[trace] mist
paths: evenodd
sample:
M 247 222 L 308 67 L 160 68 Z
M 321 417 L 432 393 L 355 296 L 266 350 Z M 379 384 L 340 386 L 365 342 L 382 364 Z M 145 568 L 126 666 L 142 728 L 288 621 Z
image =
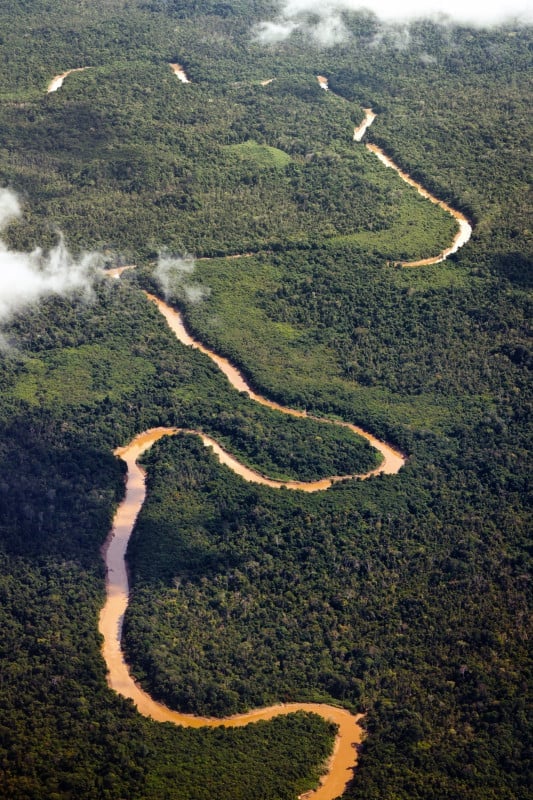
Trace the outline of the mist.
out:
M 305 32 L 323 46 L 330 46 L 348 39 L 350 35 L 343 18 L 344 14 L 352 12 L 369 12 L 374 14 L 384 23 L 407 23 L 416 19 L 429 18 L 442 22 L 472 25 L 478 27 L 490 27 L 508 22 L 516 22 L 528 24 L 533 23 L 533 10 L 526 0 L 491 0 L 466 3 L 461 0 L 405 0 L 401 4 L 390 0 L 312 0 L 283 0 L 276 20 L 261 22 L 255 29 L 256 38 L 265 43 L 274 43 L 286 39 L 295 31 Z
M 79 259 L 74 259 L 66 247 L 60 233 L 58 244 L 47 252 L 38 247 L 30 253 L 19 252 L 9 249 L 0 237 L 0 325 L 5 324 L 18 312 L 51 295 L 74 296 L 90 296 L 95 277 L 99 273 L 102 259 L 98 253 L 83 254 Z M 21 216 L 21 205 L 15 193 L 3 187 L 0 191 L 0 235 L 10 222 Z
M 164 254 L 160 254 L 154 275 L 167 300 L 174 298 L 180 299 L 193 304 L 199 303 L 208 296 L 210 292 L 208 288 L 196 283 L 191 283 L 190 278 L 195 269 L 195 261 L 193 256 L 189 254 L 179 257 Z

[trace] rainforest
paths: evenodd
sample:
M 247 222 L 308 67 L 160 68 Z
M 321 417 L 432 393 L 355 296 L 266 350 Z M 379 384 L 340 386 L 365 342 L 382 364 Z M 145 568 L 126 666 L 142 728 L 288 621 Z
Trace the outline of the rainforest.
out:
M 337 800 L 524 800 L 531 797 L 529 545 L 531 449 L 531 27 L 514 20 L 487 28 L 435 18 L 388 25 L 368 10 L 341 11 L 334 38 L 313 35 L 316 13 L 306 25 L 280 21 L 280 4 L 269 0 L 55 0 L 12 0 L 0 10 L 0 796 L 16 800 Z M 123 552 L 117 554 L 122 513 L 127 515 Z M 116 590 L 124 605 L 105 623 Z

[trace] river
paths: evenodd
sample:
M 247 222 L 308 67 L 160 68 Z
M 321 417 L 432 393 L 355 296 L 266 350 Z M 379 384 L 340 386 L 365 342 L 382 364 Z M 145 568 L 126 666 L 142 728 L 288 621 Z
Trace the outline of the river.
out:
M 418 260 L 399 262 L 400 267 L 417 267 L 435 264 L 442 262 L 470 240 L 472 233 L 472 227 L 465 215 L 453 208 L 443 201 L 437 198 L 398 166 L 378 145 L 366 144 L 367 149 L 375 155 L 385 167 L 392 168 L 404 182 L 416 189 L 418 193 L 431 202 L 437 205 L 452 216 L 458 224 L 458 231 L 449 247 L 441 251 L 438 255 Z M 361 142 L 367 130 L 375 120 L 377 115 L 371 108 L 364 108 L 365 116 L 362 122 L 354 129 L 353 140 L 357 142 Z M 329 92 L 329 83 L 326 77 L 320 75 L 316 77 L 321 88 Z M 343 99 L 339 95 L 335 96 Z
M 306 417 L 324 424 L 332 424 L 347 428 L 356 434 L 364 438 L 383 455 L 383 460 L 379 466 L 365 474 L 350 476 L 332 476 L 314 484 L 292 482 L 284 485 L 309 491 L 315 491 L 328 488 L 332 483 L 351 477 L 365 478 L 382 473 L 387 474 L 396 474 L 405 463 L 405 458 L 400 452 L 361 428 L 350 423 L 341 421 L 336 421 L 310 415 L 304 411 L 288 408 L 254 392 L 240 371 L 226 359 L 193 338 L 186 329 L 181 314 L 156 296 L 147 293 L 148 299 L 155 303 L 157 307 L 180 342 L 199 350 L 206 355 L 215 363 L 228 379 L 232 386 L 238 391 L 247 393 L 251 399 L 260 404 L 269 408 L 291 416 L 302 418 Z
M 383 165 L 394 170 L 401 178 L 405 182 L 416 189 L 419 194 L 451 215 L 458 222 L 458 230 L 450 246 L 442 251 L 436 256 L 418 260 L 399 262 L 400 267 L 420 267 L 439 263 L 443 261 L 469 241 L 472 234 L 472 227 L 465 215 L 454 209 L 446 203 L 436 197 L 404 171 L 378 146 L 368 143 L 365 147 L 378 158 Z M 365 130 L 371 122 L 366 125 Z
M 185 71 L 181 65 L 177 63 L 170 63 L 169 65 L 172 71 L 176 76 L 182 83 L 190 83 L 190 80 L 187 75 Z
M 90 67 L 82 67 L 80 68 L 76 68 L 70 69 L 54 77 L 49 84 L 47 90 L 48 93 L 52 93 L 58 90 L 62 86 L 65 79 L 72 73 L 77 72 L 84 71 Z
M 122 622 L 128 605 L 129 585 L 125 555 L 134 524 L 146 496 L 144 474 L 136 460 L 160 438 L 177 433 L 179 429 L 157 428 L 142 433 L 127 445 L 114 451 L 127 463 L 126 494 L 115 515 L 112 529 L 103 548 L 106 570 L 106 601 L 101 611 L 98 630 L 104 638 L 102 651 L 108 672 L 108 685 L 117 693 L 132 700 L 140 713 L 155 720 L 195 728 L 206 727 L 238 727 L 298 711 L 313 712 L 338 725 L 333 754 L 328 762 L 327 769 L 317 790 L 306 793 L 305 797 L 314 800 L 333 800 L 343 793 L 357 763 L 358 747 L 365 733 L 359 723 L 363 715 L 355 715 L 344 709 L 325 704 L 305 703 L 289 703 L 261 708 L 223 719 L 199 717 L 174 711 L 157 702 L 134 681 L 125 660 L 121 645 Z M 202 437 L 206 446 L 212 446 L 212 439 Z
M 136 520 L 146 498 L 145 475 L 136 460 L 163 436 L 178 434 L 179 428 L 156 428 L 141 433 L 125 446 L 114 451 L 127 465 L 126 493 L 116 512 L 111 530 L 102 551 L 106 566 L 106 600 L 99 617 L 99 630 L 103 638 L 102 652 L 108 671 L 108 684 L 117 693 L 132 700 L 140 713 L 157 721 L 169 722 L 188 727 L 237 727 L 298 711 L 313 712 L 338 725 L 334 749 L 318 789 L 304 793 L 306 800 L 333 800 L 343 793 L 353 776 L 364 731 L 360 724 L 361 714 L 355 715 L 347 710 L 326 704 L 304 703 L 289 703 L 257 709 L 223 719 L 200 717 L 175 711 L 156 701 L 133 680 L 123 654 L 121 643 L 122 627 L 129 597 L 129 585 L 126 557 L 128 543 Z M 340 425 L 363 437 L 383 455 L 382 463 L 375 469 L 359 476 L 331 476 L 315 482 L 277 481 L 248 468 L 220 446 L 215 440 L 199 431 L 182 431 L 200 436 L 205 446 L 211 448 L 221 461 L 244 479 L 272 487 L 314 492 L 327 489 L 335 482 L 355 477 L 366 478 L 380 473 L 395 474 L 405 464 L 405 458 L 401 453 L 369 433 L 350 423 L 314 417 L 302 411 L 285 407 L 254 392 L 240 371 L 228 361 L 193 338 L 186 329 L 180 313 L 158 298 L 147 293 L 148 299 L 155 304 L 180 342 L 201 351 L 215 363 L 237 391 L 246 392 L 252 400 L 271 409 L 296 417 L 307 417 L 325 424 Z M 415 262 L 404 262 L 403 266 L 416 266 L 440 262 L 467 241 L 472 229 L 464 216 L 436 198 L 404 172 L 376 145 L 366 145 L 385 166 L 394 168 L 401 178 L 432 202 L 436 203 L 458 220 L 460 229 L 451 246 L 438 256 Z M 375 118 L 372 109 L 365 109 L 365 120 L 354 131 L 354 141 L 360 141 Z M 67 75 L 76 70 L 69 70 L 53 79 L 48 88 L 49 92 L 57 91 Z M 179 64 L 171 64 L 171 68 L 182 83 L 190 82 Z M 110 270 L 108 274 L 118 278 L 129 266 Z M 319 76 L 318 80 L 323 89 L 328 89 L 327 79 Z
M 327 489 L 335 482 L 353 477 L 366 478 L 381 472 L 389 474 L 397 472 L 406 462 L 402 454 L 356 426 L 344 422 L 312 417 L 305 412 L 285 407 L 254 392 L 236 367 L 192 337 L 186 329 L 180 313 L 158 298 L 147 293 L 149 301 L 154 302 L 176 336 L 183 344 L 198 349 L 216 363 L 235 389 L 249 393 L 251 399 L 265 406 L 289 415 L 314 419 L 322 423 L 343 426 L 364 437 L 383 454 L 383 461 L 375 470 L 356 476 L 331 476 L 314 482 L 278 481 L 261 474 L 238 461 L 212 438 L 201 432 L 174 428 L 155 428 L 139 434 L 127 445 L 116 450 L 115 454 L 124 460 L 127 466 L 126 494 L 115 515 L 112 529 L 103 548 L 106 570 L 106 601 L 100 614 L 99 630 L 103 637 L 103 654 L 108 672 L 108 683 L 113 690 L 134 702 L 140 713 L 157 721 L 167 721 L 190 727 L 236 727 L 298 711 L 313 712 L 338 725 L 334 749 L 319 788 L 305 793 L 306 800 L 332 800 L 342 794 L 353 776 L 364 731 L 359 722 L 362 716 L 328 704 L 290 703 L 266 707 L 223 719 L 199 717 L 175 711 L 156 701 L 133 681 L 121 647 L 122 623 L 128 605 L 129 585 L 126 558 L 127 547 L 135 522 L 146 496 L 144 474 L 136 460 L 160 438 L 180 432 L 198 435 L 206 446 L 212 449 L 222 463 L 246 480 L 271 487 L 314 492 Z M 111 277 L 118 278 L 128 266 L 108 271 Z

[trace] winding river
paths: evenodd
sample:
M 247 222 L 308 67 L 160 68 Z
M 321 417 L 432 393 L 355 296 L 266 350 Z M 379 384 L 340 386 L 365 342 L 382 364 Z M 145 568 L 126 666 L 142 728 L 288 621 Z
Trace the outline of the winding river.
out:
M 127 465 L 126 495 L 116 512 L 111 531 L 102 551 L 106 565 L 106 601 L 100 614 L 99 630 L 103 637 L 103 655 L 108 671 L 108 682 L 111 689 L 134 702 L 140 713 L 157 721 L 168 721 L 191 727 L 216 726 L 235 727 L 297 711 L 314 712 L 339 726 L 334 749 L 319 788 L 304 795 L 315 800 L 332 800 L 342 794 L 353 775 L 358 755 L 357 746 L 362 740 L 364 731 L 359 724 L 362 715 L 355 715 L 344 709 L 325 704 L 307 703 L 292 703 L 267 707 L 223 719 L 197 717 L 172 710 L 152 698 L 135 683 L 129 671 L 121 646 L 122 623 L 128 605 L 129 587 L 126 559 L 127 546 L 137 517 L 146 497 L 144 474 L 136 460 L 160 438 L 181 432 L 198 435 L 205 446 L 212 449 L 220 461 L 245 480 L 275 488 L 314 492 L 327 489 L 335 482 L 355 477 L 366 478 L 381 472 L 389 474 L 397 472 L 406 461 L 400 453 L 361 429 L 350 424 L 310 416 L 323 424 L 338 424 L 365 438 L 383 454 L 383 460 L 379 467 L 365 474 L 346 476 L 332 476 L 315 482 L 277 481 L 247 467 L 225 450 L 213 439 L 202 432 L 175 428 L 156 428 L 143 432 L 125 447 L 118 448 L 115 452 Z M 180 313 L 158 298 L 146 293 L 149 301 L 154 302 L 176 336 L 183 344 L 198 349 L 214 361 L 236 390 L 247 392 L 253 400 L 269 408 L 297 417 L 307 417 L 305 412 L 284 407 L 254 392 L 239 371 L 231 363 L 197 341 L 187 332 Z M 112 277 L 120 277 L 126 266 L 107 272 Z
M 418 193 L 450 214 L 458 222 L 458 231 L 449 247 L 441 251 L 438 255 L 419 260 L 398 262 L 400 266 L 409 267 L 425 266 L 440 263 L 469 241 L 472 233 L 472 227 L 465 215 L 453 208 L 443 201 L 437 198 L 400 168 L 383 150 L 376 145 L 367 143 L 366 147 L 370 152 L 374 153 L 384 166 L 391 168 L 409 185 L 415 188 Z M 353 140 L 360 143 L 367 130 L 376 118 L 376 114 L 369 108 L 364 108 L 365 117 L 361 124 L 354 129 Z M 63 84 L 66 77 L 72 73 L 86 70 L 90 67 L 82 67 L 68 70 L 54 77 L 49 84 L 46 92 L 51 93 L 57 91 Z M 190 79 L 181 65 L 177 63 L 169 63 L 171 70 L 182 83 L 190 83 Z M 322 89 L 329 92 L 329 83 L 327 77 L 318 74 L 317 81 Z M 260 83 L 265 86 L 271 83 L 273 79 L 268 79 Z
M 450 246 L 441 251 L 438 255 L 419 260 L 398 262 L 401 267 L 413 267 L 426 266 L 442 262 L 470 240 L 472 233 L 472 227 L 465 215 L 454 209 L 446 203 L 436 197 L 404 171 L 377 145 L 366 143 L 367 149 L 375 155 L 385 167 L 392 168 L 404 182 L 416 189 L 419 194 L 432 203 L 437 205 L 452 216 L 458 224 L 458 230 Z M 353 140 L 357 142 L 361 142 L 367 130 L 375 120 L 377 115 L 371 108 L 364 108 L 365 116 L 362 122 L 354 129 Z M 317 79 L 320 87 L 329 92 L 329 83 L 326 77 L 319 75 Z
M 333 483 L 356 477 L 363 479 L 380 473 L 395 474 L 405 464 L 405 458 L 401 453 L 360 428 L 349 423 L 311 416 L 302 411 L 285 407 L 254 392 L 240 371 L 228 361 L 193 338 L 186 329 L 181 314 L 158 298 L 147 293 L 148 300 L 155 304 L 180 342 L 199 350 L 210 358 L 225 375 L 236 390 L 247 393 L 252 400 L 276 411 L 296 417 L 308 417 L 321 423 L 342 426 L 363 437 L 382 454 L 382 462 L 376 469 L 361 475 L 331 476 L 315 482 L 276 481 L 242 464 L 210 437 L 201 432 L 174 428 L 155 428 L 140 434 L 124 447 L 114 451 L 127 465 L 126 494 L 116 512 L 111 530 L 102 551 L 106 566 L 106 600 L 99 617 L 99 630 L 103 638 L 102 652 L 108 671 L 108 684 L 116 692 L 134 702 L 140 713 L 157 721 L 163 721 L 189 727 L 237 727 L 298 711 L 313 712 L 338 725 L 334 749 L 319 788 L 301 796 L 315 800 L 332 800 L 342 794 L 352 778 L 358 755 L 357 747 L 363 739 L 364 731 L 359 723 L 363 715 L 355 715 L 344 709 L 325 704 L 307 703 L 291 703 L 267 707 L 222 719 L 199 717 L 174 711 L 152 699 L 132 678 L 121 647 L 122 623 L 128 605 L 129 591 L 126 551 L 133 528 L 146 496 L 144 473 L 136 460 L 162 437 L 182 432 L 199 436 L 206 447 L 211 448 L 222 463 L 246 480 L 271 487 L 314 492 L 328 489 Z M 387 167 L 394 169 L 402 179 L 430 201 L 437 204 L 457 220 L 460 228 L 450 247 L 437 256 L 411 262 L 401 262 L 403 266 L 421 266 L 440 262 L 468 241 L 473 230 L 465 216 L 434 196 L 402 170 L 377 146 L 368 143 L 367 147 Z M 354 131 L 353 140 L 360 142 L 377 115 L 370 109 L 365 109 L 365 119 Z M 59 90 L 68 74 L 87 68 L 70 69 L 52 79 L 48 87 L 48 93 Z M 180 64 L 171 63 L 170 67 L 181 82 L 188 83 L 189 79 Z M 118 278 L 128 266 L 106 271 L 108 275 Z M 318 75 L 318 82 L 323 89 L 329 90 L 327 78 Z
M 469 241 L 472 233 L 472 227 L 465 215 L 453 208 L 443 201 L 437 198 L 405 172 L 378 146 L 368 143 L 365 147 L 377 157 L 384 166 L 391 168 L 409 185 L 415 188 L 420 195 L 437 205 L 451 215 L 458 222 L 458 231 L 450 246 L 436 256 L 414 261 L 398 262 L 402 267 L 417 267 L 440 263 Z
M 333 483 L 355 477 L 365 478 L 382 473 L 387 474 L 396 474 L 405 463 L 405 458 L 399 451 L 360 428 L 350 423 L 312 416 L 303 411 L 285 407 L 253 391 L 240 371 L 226 359 L 205 346 L 191 336 L 186 329 L 181 314 L 156 296 L 146 293 L 149 300 L 155 303 L 157 307 L 180 342 L 199 350 L 210 358 L 226 376 L 233 387 L 239 391 L 248 393 L 251 399 L 262 405 L 290 416 L 302 418 L 306 417 L 324 424 L 335 425 L 346 428 L 365 439 L 383 455 L 382 463 L 373 470 L 365 474 L 345 476 L 333 476 L 311 483 L 291 481 L 283 483 L 264 478 L 261 482 L 279 489 L 282 485 L 288 488 L 301 489 L 305 491 L 316 491 L 329 488 Z M 231 469 L 237 470 L 232 464 Z M 241 465 L 242 470 L 248 469 Z M 244 477 L 244 473 L 238 472 Z
M 136 519 L 146 496 L 144 474 L 136 460 L 155 442 L 164 436 L 177 433 L 179 429 L 157 428 L 142 433 L 126 446 L 115 451 L 126 463 L 128 468 L 125 498 L 119 506 L 115 515 L 112 529 L 103 549 L 107 571 L 106 584 L 106 601 L 100 614 L 99 630 L 103 637 L 103 654 L 108 670 L 108 685 L 117 693 L 132 700 L 140 713 L 155 720 L 195 728 L 206 727 L 240 727 L 255 722 L 298 711 L 313 712 L 336 724 L 338 729 L 333 752 L 319 788 L 304 795 L 317 800 L 332 800 L 342 794 L 352 778 L 358 755 L 357 747 L 365 734 L 359 723 L 362 715 L 354 715 L 345 709 L 325 704 L 305 703 L 290 703 L 262 708 L 223 719 L 199 717 L 174 711 L 155 701 L 135 683 L 128 669 L 121 646 L 122 621 L 128 604 L 129 586 L 125 557 L 128 543 Z M 213 440 L 200 434 L 206 446 L 213 447 Z
M 142 433 L 127 445 L 114 451 L 127 463 L 126 494 L 116 513 L 112 528 L 103 550 L 107 570 L 106 585 L 106 601 L 100 615 L 99 630 L 103 637 L 103 654 L 108 670 L 108 683 L 113 690 L 134 702 L 140 713 L 157 721 L 167 721 L 190 727 L 235 727 L 297 711 L 314 712 L 339 726 L 334 749 L 318 789 L 305 794 L 306 800 L 332 800 L 342 794 L 353 776 L 364 731 L 359 723 L 362 715 L 353 715 L 347 710 L 325 704 L 293 703 L 268 707 L 223 719 L 198 717 L 174 711 L 155 701 L 135 683 L 128 669 L 121 646 L 122 621 L 128 605 L 129 587 L 126 560 L 127 545 L 136 519 L 145 499 L 144 473 L 136 461 L 159 438 L 181 432 L 175 428 L 157 428 Z M 231 363 L 192 337 L 187 331 L 181 314 L 156 296 L 146 293 L 148 300 L 154 303 L 180 342 L 201 351 L 215 363 L 237 391 L 246 392 L 252 400 L 276 411 L 296 417 L 307 417 L 325 424 L 336 424 L 348 428 L 354 433 L 363 437 L 382 454 L 382 462 L 377 468 L 365 474 L 354 476 L 331 476 L 315 482 L 276 481 L 245 466 L 219 445 L 215 440 L 199 431 L 181 431 L 199 436 L 206 447 L 210 447 L 223 463 L 244 479 L 272 487 L 314 492 L 328 489 L 333 483 L 355 477 L 363 479 L 379 473 L 394 474 L 404 465 L 405 459 L 401 453 L 362 429 L 349 423 L 314 417 L 305 412 L 283 406 L 253 391 L 241 372 Z M 367 143 L 367 147 L 387 167 L 394 169 L 403 180 L 432 202 L 437 204 L 459 221 L 459 230 L 451 245 L 437 256 L 413 262 L 402 262 L 402 266 L 418 266 L 439 263 L 470 239 L 472 229 L 465 217 L 434 196 L 402 170 L 377 146 Z M 377 115 L 370 109 L 365 109 L 365 119 L 354 131 L 354 140 L 360 142 Z M 127 267 L 108 272 L 118 278 Z M 327 81 L 319 79 L 320 85 L 327 90 Z

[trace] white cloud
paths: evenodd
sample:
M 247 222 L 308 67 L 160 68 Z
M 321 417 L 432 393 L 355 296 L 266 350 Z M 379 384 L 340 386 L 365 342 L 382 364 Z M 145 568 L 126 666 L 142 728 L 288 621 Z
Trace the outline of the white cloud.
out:
M 0 231 L 4 229 L 12 220 L 20 216 L 21 212 L 20 204 L 16 195 L 12 192 L 5 189 L 0 189 Z
M 208 296 L 210 292 L 209 288 L 193 283 L 188 280 L 195 270 L 195 259 L 190 253 L 182 257 L 177 257 L 161 254 L 154 274 L 167 300 L 173 296 L 193 304 L 200 302 Z
M 70 295 L 76 293 L 89 294 L 102 257 L 95 253 L 85 254 L 76 260 L 70 255 L 61 236 L 58 245 L 45 254 L 39 247 L 30 253 L 11 251 L 0 239 L 0 324 L 6 322 L 17 312 L 52 294 Z M 17 196 L 8 189 L 0 189 L 0 231 L 21 214 L 21 209 Z
M 520 17 L 525 22 L 532 20 L 531 6 L 524 0 L 489 0 L 466 3 L 462 0 L 405 0 L 400 4 L 394 3 L 389 0 L 370 0 L 364 4 L 354 0 L 343 0 L 342 6 L 347 9 L 365 8 L 372 11 L 383 20 L 391 21 L 424 18 L 443 15 L 451 17 L 456 22 L 471 23 L 480 26 L 489 26 L 497 24 L 514 17 Z
M 267 44 L 279 42 L 287 38 L 298 27 L 298 23 L 289 21 L 270 22 L 266 21 L 258 25 L 256 30 L 258 39 Z
M 347 37 L 348 33 L 342 18 L 343 13 L 360 11 L 373 13 L 386 23 L 408 22 L 415 19 L 426 18 L 449 19 L 453 22 L 487 27 L 513 20 L 529 24 L 533 22 L 533 9 L 527 0 L 489 0 L 466 3 L 462 0 L 404 0 L 400 3 L 386 0 L 285 0 L 280 5 L 279 16 L 273 21 L 261 23 L 256 29 L 257 38 L 266 43 L 281 41 L 297 30 L 307 33 L 320 43 L 327 46 L 343 40 Z

